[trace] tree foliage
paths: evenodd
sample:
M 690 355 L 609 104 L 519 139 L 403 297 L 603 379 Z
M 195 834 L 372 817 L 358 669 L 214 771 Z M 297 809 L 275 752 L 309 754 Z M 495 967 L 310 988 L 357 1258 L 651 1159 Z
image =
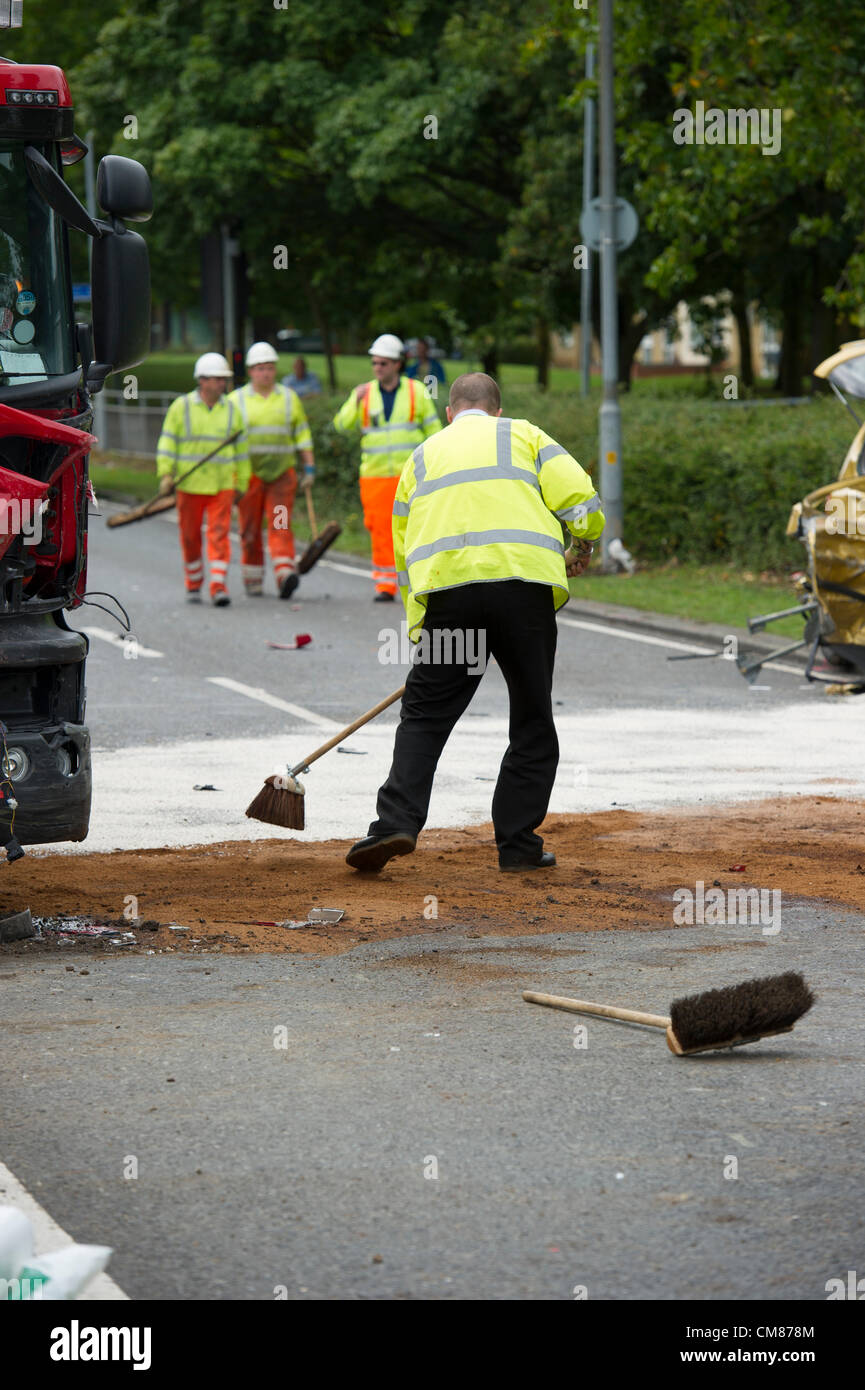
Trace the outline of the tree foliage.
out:
M 156 296 L 183 307 L 199 300 L 200 240 L 226 224 L 244 249 L 252 314 L 264 325 L 296 320 L 356 338 L 385 329 L 463 339 L 494 362 L 496 344 L 511 335 L 567 326 L 578 316 L 579 276 L 571 258 L 580 233 L 584 46 L 596 38 L 596 7 L 576 10 L 571 0 L 477 0 L 469 7 L 430 6 L 422 0 L 383 6 L 379 0 L 293 0 L 285 8 L 268 0 L 65 0 L 26 0 L 24 29 L 2 40 L 12 58 L 60 63 L 73 83 L 80 132 L 94 128 L 97 147 L 142 158 L 153 178 L 156 210 L 149 231 Z M 620 311 L 625 365 L 646 330 L 666 323 L 679 299 L 705 308 L 726 295 L 741 325 L 751 303 L 784 327 L 780 385 L 794 391 L 803 372 L 845 332 L 865 326 L 865 195 L 857 178 L 865 93 L 865 12 L 824 0 L 630 0 L 614 7 L 619 191 L 634 203 L 642 219 L 639 239 L 620 259 Z M 673 115 L 699 101 L 707 108 L 778 111 L 781 147 L 769 156 L 754 144 L 676 144 Z M 277 269 L 275 247 L 288 249 Z

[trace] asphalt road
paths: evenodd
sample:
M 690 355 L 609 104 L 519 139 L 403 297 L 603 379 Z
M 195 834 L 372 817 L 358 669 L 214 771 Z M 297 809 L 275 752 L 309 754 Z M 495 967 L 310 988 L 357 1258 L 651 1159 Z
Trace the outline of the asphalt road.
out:
M 249 1299 L 571 1299 L 579 1286 L 593 1299 L 824 1300 L 826 1281 L 862 1265 L 861 1171 L 863 1031 L 858 992 L 865 917 L 786 902 L 784 932 L 771 939 L 746 926 L 635 933 L 580 933 L 515 940 L 440 930 L 399 944 L 360 946 L 335 959 L 146 956 L 117 958 L 0 957 L 2 1160 L 72 1237 L 115 1247 L 109 1272 L 133 1299 Z M 158 826 L 134 818 L 166 784 L 221 770 L 236 805 L 234 782 L 258 778 L 265 744 L 319 738 L 400 683 L 406 668 L 378 663 L 378 632 L 403 614 L 374 604 L 363 568 L 340 559 L 302 581 L 298 605 L 243 598 L 233 571 L 234 605 L 225 611 L 185 606 L 173 523 L 155 520 L 113 533 L 93 523 L 90 587 L 114 591 L 131 611 L 136 638 L 152 653 L 130 661 L 106 638 L 93 638 L 88 681 L 97 788 L 92 849 L 115 843 L 182 843 L 249 832 L 216 798 L 190 823 L 166 791 Z M 746 687 L 730 662 L 668 662 L 676 648 L 580 619 L 571 609 L 562 614 L 555 693 L 567 783 L 556 784 L 557 809 L 718 799 L 788 789 L 862 794 L 856 702 L 829 701 L 794 672 L 767 672 L 764 690 Z M 529 986 L 661 1011 L 678 995 L 762 973 L 802 968 L 821 1000 L 790 1036 L 712 1058 L 673 1059 L 661 1035 L 588 1020 L 587 1048 L 574 1048 L 576 1017 L 524 1005 L 519 992 Z M 455 761 L 443 766 L 438 824 L 483 817 L 505 732 L 506 692 L 492 668 L 455 737 Z M 356 825 L 388 761 L 391 713 L 363 741 L 368 757 L 323 759 L 318 801 L 347 802 Z M 270 651 L 264 644 L 308 631 L 314 642 L 301 652 Z M 347 833 L 335 808 L 310 833 Z M 112 630 L 106 615 L 86 608 L 74 623 Z
M 88 660 L 88 717 L 96 747 L 109 749 L 195 738 L 280 736 L 296 719 L 212 683 L 212 677 L 226 677 L 268 690 L 281 699 L 300 703 L 344 725 L 401 683 L 409 667 L 380 664 L 380 631 L 403 624 L 403 605 L 375 605 L 368 567 L 343 557 L 323 562 L 302 580 L 293 603 L 277 600 L 271 575 L 265 597 L 251 600 L 243 596 L 236 539 L 229 579 L 234 603 L 226 610 L 185 604 L 175 513 L 110 531 L 98 517 L 90 522 L 89 589 L 114 592 L 128 610 L 138 642 L 163 657 L 130 660 L 102 638 L 94 638 Z M 668 661 L 680 649 L 621 639 L 590 626 L 569 626 L 579 619 L 570 604 L 560 615 L 555 695 L 561 714 L 603 712 L 648 706 L 657 710 L 691 708 L 736 711 L 793 702 L 812 705 L 825 697 L 795 674 L 773 671 L 760 681 L 771 688 L 751 691 L 731 661 Z M 490 668 L 465 718 L 477 719 L 506 713 L 506 692 L 499 672 Z M 75 627 L 119 631 L 101 611 L 87 607 L 72 616 Z M 303 631 L 313 635 L 311 646 L 297 652 L 269 650 L 266 641 L 287 642 Z
M 353 951 L 332 959 L 139 957 L 75 962 L 90 974 L 68 972 L 65 958 L 0 964 L 4 1022 L 3 1159 L 70 1235 L 115 1247 L 108 1273 L 135 1299 L 572 1299 L 580 1285 L 590 1300 L 825 1300 L 827 1280 L 862 1267 L 863 1217 L 860 1203 L 864 1026 L 859 998 L 865 917 L 790 905 L 779 938 L 742 926 L 661 932 L 581 934 L 506 940 L 454 932 Z M 530 1006 L 519 995 L 527 987 L 663 1011 L 677 994 L 789 968 L 803 968 L 820 999 L 792 1034 L 726 1053 L 681 1060 L 669 1053 L 662 1033 Z M 587 1047 L 573 1046 L 578 1024 L 587 1025 Z

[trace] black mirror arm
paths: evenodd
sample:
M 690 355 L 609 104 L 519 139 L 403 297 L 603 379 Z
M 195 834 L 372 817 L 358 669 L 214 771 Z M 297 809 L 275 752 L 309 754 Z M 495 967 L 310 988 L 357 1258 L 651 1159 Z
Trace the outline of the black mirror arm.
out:
M 101 238 L 106 230 L 93 220 L 85 207 L 44 156 L 32 146 L 26 146 L 24 151 L 26 167 L 32 184 L 44 201 L 69 225 L 95 239 Z

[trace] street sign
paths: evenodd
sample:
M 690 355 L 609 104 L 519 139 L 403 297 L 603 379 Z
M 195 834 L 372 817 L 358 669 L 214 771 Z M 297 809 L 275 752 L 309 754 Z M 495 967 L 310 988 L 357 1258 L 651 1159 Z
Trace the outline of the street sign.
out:
M 85 283 L 73 283 L 72 288 L 72 295 L 74 304 L 83 303 L 89 303 L 91 298 L 91 292 L 90 285 Z
M 627 249 L 635 240 L 639 227 L 638 213 L 626 199 L 617 198 L 615 204 L 615 213 L 616 249 L 621 250 Z M 601 243 L 601 198 L 595 197 L 582 211 L 580 221 L 580 231 L 584 244 L 593 250 L 599 251 Z

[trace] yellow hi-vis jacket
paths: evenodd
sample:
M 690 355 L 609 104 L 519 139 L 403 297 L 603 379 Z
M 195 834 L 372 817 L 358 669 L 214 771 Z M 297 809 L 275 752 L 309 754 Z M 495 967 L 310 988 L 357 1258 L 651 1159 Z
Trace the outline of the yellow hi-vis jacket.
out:
M 252 472 L 267 483 L 274 481 L 295 464 L 295 454 L 300 450 L 313 450 L 313 442 L 307 418 L 299 398 L 295 392 L 277 383 L 266 397 L 255 391 L 250 383 L 230 393 L 229 400 L 239 408 L 245 430 L 244 441 L 248 450 Z
M 196 390 L 173 400 L 167 412 L 157 446 L 157 476 L 161 479 L 165 474 L 177 479 L 199 459 L 214 449 L 219 442 L 244 427 L 238 408 L 223 396 L 209 409 Z M 242 437 L 221 450 L 207 463 L 196 469 L 180 486 L 180 491 L 202 495 L 212 495 L 222 490 L 229 489 L 245 492 L 249 485 L 250 471 L 249 460 Z
M 433 400 L 423 383 L 402 375 L 399 381 L 390 419 L 386 422 L 380 387 L 376 380 L 362 384 L 354 390 L 333 419 L 333 426 L 342 433 L 349 433 L 360 427 L 362 435 L 360 477 L 394 477 L 400 474 L 408 456 L 419 443 L 442 428 Z
M 516 579 L 551 585 L 556 610 L 569 598 L 561 523 L 578 539 L 595 540 L 603 531 L 604 517 L 591 478 L 560 444 L 528 420 L 494 417 L 475 409 L 462 412 L 435 438 L 416 448 L 400 477 L 393 509 L 394 554 L 410 639 L 418 641 L 425 614 L 428 593 L 471 583 Z

